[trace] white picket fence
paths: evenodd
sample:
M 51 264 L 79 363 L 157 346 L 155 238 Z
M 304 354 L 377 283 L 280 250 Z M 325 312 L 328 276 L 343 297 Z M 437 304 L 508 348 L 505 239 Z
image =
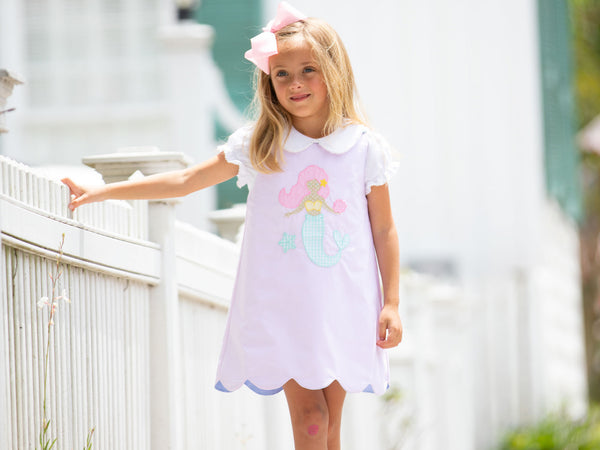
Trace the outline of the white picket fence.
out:
M 121 202 L 88 206 L 73 214 L 67 209 L 68 191 L 62 184 L 38 176 L 27 167 L 3 158 L 0 162 L 1 176 L 0 220 L 2 225 L 2 301 L 0 329 L 0 418 L 0 447 L 19 449 L 37 448 L 43 414 L 44 359 L 48 336 L 50 340 L 48 359 L 47 415 L 51 420 L 49 436 L 58 438 L 59 448 L 82 448 L 90 429 L 95 428 L 94 441 L 98 448 L 149 448 L 150 430 L 148 366 L 151 351 L 148 344 L 149 324 L 149 289 L 158 282 L 157 263 L 158 246 L 142 239 L 147 237 L 143 215 L 147 207 L 140 202 L 130 205 Z M 38 302 L 42 297 L 61 296 L 63 289 L 72 302 L 59 301 L 53 324 L 48 334 L 49 306 L 39 310 Z M 57 275 L 56 261 L 63 234 L 64 244 L 56 289 L 53 295 L 50 274 Z M 119 252 L 126 247 L 130 251 L 136 251 L 145 261 L 127 261 Z

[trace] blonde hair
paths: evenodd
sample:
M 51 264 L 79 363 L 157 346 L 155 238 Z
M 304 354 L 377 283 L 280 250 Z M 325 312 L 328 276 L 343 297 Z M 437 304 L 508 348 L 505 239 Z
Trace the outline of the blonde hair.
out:
M 276 32 L 278 47 L 287 42 L 297 39 L 309 45 L 322 74 L 326 86 L 329 103 L 329 114 L 322 133 L 326 135 L 349 122 L 365 123 L 356 101 L 357 96 L 352 68 L 345 48 L 339 36 L 330 25 L 320 19 L 308 18 L 289 25 Z M 250 142 L 249 153 L 250 160 L 254 168 L 264 173 L 282 170 L 280 165 L 283 161 L 283 143 L 292 126 L 292 119 L 289 113 L 279 104 L 269 75 L 256 67 L 254 81 L 255 93 L 252 105 L 257 116 L 255 128 Z

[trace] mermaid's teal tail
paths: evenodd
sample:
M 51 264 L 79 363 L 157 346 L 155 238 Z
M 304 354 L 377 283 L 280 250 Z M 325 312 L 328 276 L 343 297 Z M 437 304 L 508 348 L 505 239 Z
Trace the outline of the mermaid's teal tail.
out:
M 334 231 L 333 236 L 339 250 L 333 255 L 326 254 L 324 248 L 324 230 L 325 232 L 324 218 L 322 214 L 315 216 L 307 214 L 302 229 L 302 237 L 304 246 L 307 253 L 312 262 L 322 267 L 330 267 L 336 264 L 341 257 L 342 251 L 349 243 L 349 235 L 343 236 L 338 230 Z

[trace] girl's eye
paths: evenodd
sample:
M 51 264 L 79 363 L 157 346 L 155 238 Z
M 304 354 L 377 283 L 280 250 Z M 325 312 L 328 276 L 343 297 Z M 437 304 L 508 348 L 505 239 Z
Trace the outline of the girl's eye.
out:
M 276 77 L 284 77 L 288 75 L 287 71 L 281 70 L 276 73 Z
M 305 69 L 304 67 L 304 72 L 307 73 L 315 72 L 316 70 L 312 67 L 306 67 Z

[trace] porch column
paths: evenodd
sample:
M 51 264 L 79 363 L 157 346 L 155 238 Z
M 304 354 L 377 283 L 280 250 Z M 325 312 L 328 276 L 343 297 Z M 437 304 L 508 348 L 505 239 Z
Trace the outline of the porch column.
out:
M 186 21 L 163 27 L 159 31 L 161 66 L 163 70 L 163 89 L 170 119 L 169 125 L 170 139 L 174 150 L 183 152 L 190 156 L 194 162 L 201 162 L 213 156 L 216 152 L 214 137 L 214 118 L 215 114 L 214 95 L 215 84 L 214 79 L 214 64 L 211 53 L 214 36 L 214 31 L 211 26 Z M 200 191 L 184 199 L 177 212 L 179 219 L 205 230 L 212 230 L 212 225 L 207 219 L 207 214 L 216 207 L 216 190 L 212 187 Z

